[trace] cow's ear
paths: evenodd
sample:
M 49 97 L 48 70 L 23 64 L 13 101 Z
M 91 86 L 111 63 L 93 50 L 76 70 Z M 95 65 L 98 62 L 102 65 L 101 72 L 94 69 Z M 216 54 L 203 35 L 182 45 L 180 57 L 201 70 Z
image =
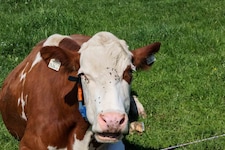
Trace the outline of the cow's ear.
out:
M 70 72 L 73 71 L 77 71 L 79 68 L 79 61 L 80 55 L 78 52 L 80 46 L 73 41 L 72 44 L 65 43 L 63 44 L 59 44 L 59 46 L 44 46 L 40 51 L 42 57 L 48 66 L 51 62 L 53 59 L 53 63 L 60 63 L 59 64 L 60 66 L 64 66 L 65 70 Z M 57 67 L 58 64 L 56 64 Z M 53 65 L 54 68 L 54 64 Z M 53 67 L 52 69 L 54 69 Z
M 147 69 L 154 63 L 155 59 L 154 54 L 159 51 L 161 43 L 157 42 L 153 43 L 144 47 L 136 49 L 132 51 L 133 55 L 133 63 L 136 67 L 138 69 Z

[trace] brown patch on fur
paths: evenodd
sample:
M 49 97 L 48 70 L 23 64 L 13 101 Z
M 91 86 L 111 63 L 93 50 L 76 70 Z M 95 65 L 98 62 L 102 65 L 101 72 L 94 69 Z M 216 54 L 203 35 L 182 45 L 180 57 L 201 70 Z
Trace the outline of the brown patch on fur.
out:
M 132 70 L 130 64 L 125 70 L 123 74 L 123 79 L 129 84 L 131 84 L 132 78 Z
M 47 65 L 49 63 L 52 58 L 58 59 L 65 68 L 65 71 L 71 72 L 73 71 L 77 71 L 79 68 L 79 60 L 80 56 L 78 52 L 76 51 L 70 51 L 66 49 L 63 49 L 59 47 L 55 46 L 48 46 L 44 47 L 40 50 L 42 58 L 43 58 Z
M 76 42 L 69 38 L 64 38 L 61 42 L 60 40 L 59 47 L 65 50 L 68 50 L 77 51 L 81 48 L 80 47 Z

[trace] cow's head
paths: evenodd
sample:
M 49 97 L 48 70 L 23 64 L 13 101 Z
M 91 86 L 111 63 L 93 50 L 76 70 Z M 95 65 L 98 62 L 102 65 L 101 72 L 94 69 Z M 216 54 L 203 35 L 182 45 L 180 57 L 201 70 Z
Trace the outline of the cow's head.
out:
M 78 71 L 78 74 L 82 74 L 81 77 L 84 99 L 87 111 L 87 119 L 92 126 L 92 130 L 95 134 L 96 140 L 100 142 L 115 142 L 121 139 L 128 131 L 128 114 L 130 106 L 130 86 L 132 78 L 132 71 L 139 69 L 147 69 L 152 63 L 152 55 L 158 51 L 160 47 L 160 43 L 154 43 L 145 47 L 137 49 L 133 51 L 129 51 L 126 42 L 117 38 L 113 34 L 106 32 L 99 32 L 81 46 L 79 52 L 75 51 L 70 51 L 67 49 L 76 49 L 76 42 L 66 37 L 61 37 L 63 39 L 67 38 L 67 41 L 73 42 L 72 47 L 55 45 L 55 49 L 59 50 L 54 52 L 55 54 L 50 57 L 54 57 L 60 61 L 64 67 L 70 70 Z M 49 59 L 49 50 L 41 50 L 42 56 L 45 60 Z M 45 42 L 45 47 L 49 47 L 48 42 Z M 56 54 L 61 52 L 63 55 Z

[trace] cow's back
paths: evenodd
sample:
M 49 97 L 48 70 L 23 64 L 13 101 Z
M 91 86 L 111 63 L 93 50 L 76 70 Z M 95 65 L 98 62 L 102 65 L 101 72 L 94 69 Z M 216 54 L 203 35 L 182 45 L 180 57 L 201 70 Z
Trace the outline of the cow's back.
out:
M 26 58 L 15 68 L 13 70 L 7 77 L 4 82 L 2 86 L 2 88 L 0 92 L 0 109 L 2 116 L 2 118 L 7 128 L 12 135 L 18 139 L 21 139 L 24 133 L 26 126 L 26 121 L 25 119 L 21 117 L 22 107 L 18 107 L 18 101 L 20 97 L 21 99 L 21 93 L 23 89 L 23 85 L 21 81 L 23 80 L 21 74 L 26 66 L 29 61 L 30 60 L 34 59 L 35 53 L 36 55 L 43 43 L 44 42 L 40 42 Z

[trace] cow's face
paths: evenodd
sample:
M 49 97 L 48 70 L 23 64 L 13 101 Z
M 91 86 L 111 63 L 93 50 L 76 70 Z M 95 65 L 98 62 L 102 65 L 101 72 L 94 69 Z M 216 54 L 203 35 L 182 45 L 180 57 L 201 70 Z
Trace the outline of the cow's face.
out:
M 123 133 L 127 133 L 128 129 L 128 114 L 130 106 L 130 90 L 131 72 L 135 68 L 132 63 L 132 53 L 129 51 L 125 41 L 118 39 L 110 33 L 102 32 L 92 37 L 89 41 L 83 44 L 80 50 L 80 66 L 79 73 L 85 74 L 81 78 L 85 104 L 86 105 L 88 121 L 92 124 L 92 129 L 95 134 L 96 139 L 100 142 L 114 142 L 120 139 Z
M 64 69 L 60 69 L 59 71 L 67 70 L 69 72 L 78 71 L 78 74 L 82 74 L 81 79 L 85 104 L 87 112 L 87 119 L 92 126 L 92 130 L 95 134 L 97 141 L 102 142 L 115 142 L 121 139 L 123 135 L 128 132 L 128 114 L 130 106 L 130 85 L 132 78 L 132 71 L 136 69 L 147 69 L 152 63 L 152 55 L 158 51 L 160 47 L 160 43 L 156 43 L 134 50 L 131 52 L 129 51 L 125 41 L 119 39 L 110 33 L 106 32 L 100 32 L 95 35 L 80 47 L 75 40 L 64 36 L 54 35 L 48 38 L 41 49 L 41 56 L 46 61 L 47 65 L 52 58 L 56 59 L 60 61 Z M 80 52 L 77 52 L 78 48 Z

